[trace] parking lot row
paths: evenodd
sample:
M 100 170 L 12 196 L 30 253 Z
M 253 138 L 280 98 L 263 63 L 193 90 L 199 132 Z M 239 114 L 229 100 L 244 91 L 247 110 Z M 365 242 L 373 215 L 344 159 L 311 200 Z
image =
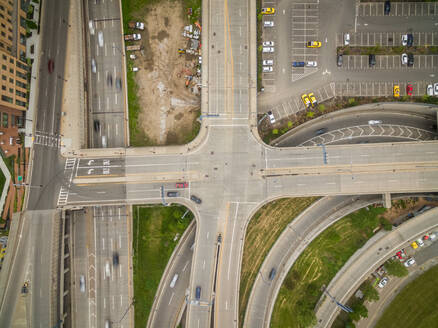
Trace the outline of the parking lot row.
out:
M 422 96 L 426 94 L 427 85 L 434 83 L 430 81 L 415 81 L 411 82 L 407 81 L 381 82 L 377 81 L 366 82 L 360 81 L 350 81 L 346 82 L 335 82 L 335 95 L 341 97 L 369 97 L 392 96 L 394 91 L 393 92 L 394 85 L 398 85 L 400 88 L 400 96 L 403 96 L 407 94 L 406 87 L 409 83 L 413 88 L 412 92 L 413 96 Z
M 390 11 L 388 16 L 437 16 L 438 12 L 438 2 L 392 2 Z M 384 16 L 384 2 L 376 2 L 374 3 L 360 3 L 358 9 L 358 16 Z
M 369 56 L 365 55 L 343 55 L 343 63 L 340 68 L 348 70 L 358 70 L 393 69 L 403 69 L 407 70 L 416 69 L 438 69 L 438 55 L 414 55 L 414 63 L 412 67 L 408 67 L 406 64 L 402 64 L 400 55 L 376 55 L 376 64 L 370 68 L 369 61 Z
M 358 32 L 354 33 L 349 33 L 350 39 L 349 45 L 353 47 L 356 46 L 402 46 L 402 35 L 407 33 L 393 32 Z M 433 46 L 438 45 L 438 32 L 410 32 L 413 36 L 413 46 Z M 337 47 L 345 45 L 344 38 L 345 33 L 337 33 L 336 44 Z

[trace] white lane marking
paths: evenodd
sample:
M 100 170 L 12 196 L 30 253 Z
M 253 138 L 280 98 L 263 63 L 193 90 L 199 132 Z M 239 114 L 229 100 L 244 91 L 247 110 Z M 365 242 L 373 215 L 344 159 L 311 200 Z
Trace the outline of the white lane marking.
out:
M 113 294 L 112 299 L 112 307 L 114 310 L 115 306 L 115 297 Z
M 103 298 L 104 308 L 106 308 L 106 298 L 105 297 Z
M 118 137 L 118 125 L 116 122 L 115 127 L 115 132 Z
M 209 232 L 207 232 L 206 240 L 207 239 L 209 239 Z
M 95 193 L 100 194 L 104 194 L 107 192 L 103 191 L 98 191 Z
M 115 50 L 115 44 L 113 41 L 112 45 L 113 51 L 113 56 L 115 56 L 116 55 Z
M 112 249 L 113 251 L 114 249 L 114 247 L 113 240 L 114 239 L 110 238 L 110 246 Z
M 107 46 L 105 43 L 104 47 L 105 45 L 104 50 L 105 48 L 105 56 L 107 56 Z
M 122 266 L 120 263 L 119 268 L 119 276 L 121 279 L 122 275 Z
M 105 245 L 104 238 L 102 238 L 102 249 L 104 250 L 105 249 Z
M 366 154 L 362 154 L 359 156 L 364 157 L 368 157 L 370 155 Z
M 121 248 L 121 236 L 119 233 L 119 248 Z M 120 220 L 120 215 L 119 218 Z
M 115 96 L 115 104 L 118 104 L 118 98 L 116 93 Z
M 123 297 L 124 296 L 120 295 L 120 304 L 122 307 L 123 303 Z
M 232 234 L 231 245 L 233 245 L 234 239 L 234 235 L 237 218 L 238 209 L 239 207 L 239 203 L 237 203 L 236 208 L 234 219 Z M 228 272 L 227 277 L 228 275 L 228 280 L 230 280 L 230 272 L 232 256 L 232 247 L 230 247 L 229 263 L 228 268 Z
M 174 296 L 174 292 L 172 292 L 172 294 L 170 298 L 170 300 L 168 304 L 170 305 Z
M 225 301 L 225 307 L 227 311 L 228 309 L 228 303 L 229 302 Z
M 97 71 L 97 81 L 100 82 L 100 73 L 101 72 Z
M 101 99 L 99 95 L 98 100 L 98 109 L 101 110 Z
M 106 105 L 108 111 L 109 109 L 109 97 L 107 97 L 106 100 L 107 100 L 106 104 L 107 106 Z
M 183 273 L 185 271 L 189 263 L 189 261 L 187 261 L 182 271 Z
M 337 183 L 333 182 L 328 182 L 325 184 L 334 185 Z

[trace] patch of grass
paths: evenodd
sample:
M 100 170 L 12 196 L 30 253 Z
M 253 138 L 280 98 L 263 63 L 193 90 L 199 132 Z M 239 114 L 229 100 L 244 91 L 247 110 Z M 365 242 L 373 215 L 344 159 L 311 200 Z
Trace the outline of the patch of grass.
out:
M 183 144 L 186 144 L 194 140 L 199 133 L 201 125 L 199 121 L 198 120 L 199 117 L 201 112 L 202 111 L 198 110 L 196 115 L 192 124 L 192 129 L 186 134 L 184 136 Z
M 271 319 L 271 327 L 306 327 L 316 323 L 314 309 L 322 294 L 321 289 L 322 285 L 327 285 L 346 262 L 373 234 L 373 230 L 380 224 L 379 217 L 386 209 L 379 207 L 368 207 L 368 209 L 362 209 L 343 218 L 321 233 L 304 251 L 289 271 L 279 292 Z
M 438 320 L 438 313 L 437 309 L 438 299 L 438 266 L 434 266 L 409 284 L 400 292 L 385 311 L 375 327 L 377 328 L 408 327 L 436 327 Z
M 184 6 L 187 8 L 192 8 L 192 14 L 189 18 L 191 24 L 195 23 L 197 21 L 201 21 L 202 9 L 202 1 L 200 0 L 183 0 Z
M 273 245 L 288 224 L 306 208 L 316 201 L 317 197 L 309 197 L 307 198 L 288 198 L 276 200 L 264 206 L 255 213 L 248 225 L 245 238 L 245 245 L 243 253 L 241 273 L 239 299 L 239 322 L 242 327 L 249 296 L 257 274 L 266 256 Z
M 187 214 L 183 220 L 180 219 L 187 209 L 183 206 L 178 205 L 169 207 L 159 206 L 153 206 L 149 207 L 137 206 L 133 206 L 133 267 L 134 271 L 135 327 L 145 327 L 147 322 L 157 287 L 158 287 L 162 274 L 173 251 L 179 240 L 174 241 L 175 235 L 181 236 L 193 218 L 193 214 L 191 212 Z

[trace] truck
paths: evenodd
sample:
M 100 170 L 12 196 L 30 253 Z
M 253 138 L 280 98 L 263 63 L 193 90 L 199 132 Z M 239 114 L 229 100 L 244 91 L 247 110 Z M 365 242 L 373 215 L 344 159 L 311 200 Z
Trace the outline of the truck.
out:
M 128 34 L 124 35 L 124 40 L 127 41 L 134 41 L 141 40 L 141 35 L 139 34 L 133 33 L 135 34 Z
M 128 45 L 130 46 L 126 46 L 126 51 L 137 51 L 141 50 L 142 46 L 141 48 L 141 45 Z
M 141 22 L 130 21 L 128 24 L 129 28 L 133 29 L 144 30 L 144 24 L 145 23 Z

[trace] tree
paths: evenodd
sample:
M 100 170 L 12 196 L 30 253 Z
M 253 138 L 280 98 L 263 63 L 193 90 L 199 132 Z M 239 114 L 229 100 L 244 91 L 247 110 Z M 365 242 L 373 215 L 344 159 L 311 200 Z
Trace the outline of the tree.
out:
M 350 318 L 354 321 L 359 321 L 363 316 L 364 318 L 368 317 L 368 311 L 361 301 L 357 301 L 359 302 L 354 303 L 351 307 L 353 311 L 354 312 L 350 313 Z
M 408 275 L 408 271 L 406 267 L 405 267 L 397 260 L 388 260 L 385 264 L 384 266 L 386 270 L 389 275 L 399 277 L 403 277 Z
M 363 292 L 364 296 L 365 299 L 371 301 L 375 301 L 379 300 L 379 294 L 375 288 L 372 285 L 369 280 L 367 280 L 361 285 L 360 290 Z

